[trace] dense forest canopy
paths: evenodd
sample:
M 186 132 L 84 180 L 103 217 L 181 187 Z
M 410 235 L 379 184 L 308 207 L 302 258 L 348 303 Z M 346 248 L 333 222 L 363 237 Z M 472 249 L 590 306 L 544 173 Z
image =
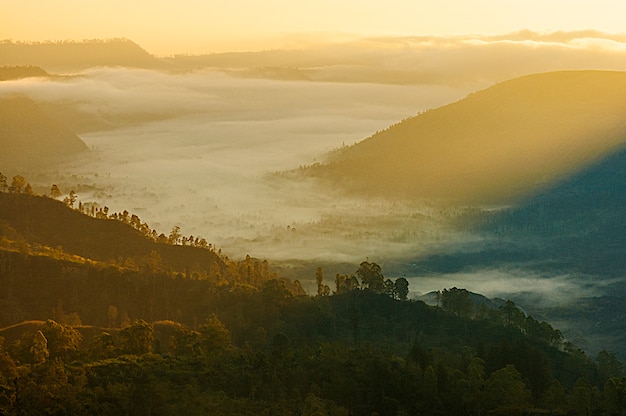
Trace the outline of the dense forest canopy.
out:
M 72 190 L 61 202 L 62 192 L 53 184 L 47 197 L 33 195 L 26 179 L 18 175 L 11 180 L 0 175 L 0 269 L 2 295 L 0 342 L 0 409 L 7 414 L 173 414 L 248 414 L 253 413 L 326 415 L 415 414 L 521 414 L 536 413 L 579 414 L 581 408 L 593 413 L 616 414 L 624 411 L 624 366 L 610 352 L 602 351 L 594 361 L 565 339 L 560 331 L 523 313 L 511 300 L 496 308 L 473 303 L 469 291 L 452 287 L 439 292 L 437 307 L 407 299 L 408 282 L 402 278 L 391 281 L 376 262 L 364 261 L 352 273 L 328 279 L 320 267 L 316 273 L 317 295 L 308 297 L 297 284 L 270 273 L 268 263 L 249 257 L 241 261 L 230 260 L 200 238 L 184 237 L 175 227 L 165 239 L 155 238 L 145 223 L 131 213 L 110 213 L 81 202 Z M 127 251 L 125 256 L 112 250 L 113 245 Z

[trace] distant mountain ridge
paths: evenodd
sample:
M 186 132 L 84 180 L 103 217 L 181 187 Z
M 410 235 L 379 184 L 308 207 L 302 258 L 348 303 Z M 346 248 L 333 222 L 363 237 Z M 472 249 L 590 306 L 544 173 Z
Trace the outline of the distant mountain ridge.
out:
M 354 145 L 337 151 L 329 157 L 329 162 L 307 168 L 304 173 L 321 179 L 333 185 L 357 194 L 384 196 L 407 199 L 426 198 L 453 200 L 464 202 L 495 203 L 510 202 L 558 180 L 613 151 L 626 141 L 626 72 L 590 71 L 568 71 L 531 75 L 500 83 L 470 95 L 464 99 L 405 120 Z
M 57 71 L 78 70 L 100 66 L 121 66 L 133 68 L 144 68 L 155 69 L 164 67 L 163 62 L 153 56 L 131 40 L 121 38 L 120 39 L 71 41 L 29 43 L 23 42 L 12 42 L 8 41 L 0 42 L 0 65 L 10 66 L 29 65 L 41 66 L 49 71 Z
M 0 146 L 2 150 L 0 154 L 0 164 L 5 169 L 29 169 L 51 165 L 57 161 L 71 157 L 88 150 L 86 144 L 75 134 L 66 127 L 43 112 L 35 102 L 28 98 L 19 96 L 10 96 L 8 97 L 0 97 Z

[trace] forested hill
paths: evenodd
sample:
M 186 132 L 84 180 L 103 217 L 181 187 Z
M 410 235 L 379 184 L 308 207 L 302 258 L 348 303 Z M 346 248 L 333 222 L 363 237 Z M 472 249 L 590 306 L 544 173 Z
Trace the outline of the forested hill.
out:
M 0 287 L 4 288 L 0 295 L 0 326 L 13 324 L 25 319 L 46 319 L 56 304 L 64 305 L 67 312 L 79 314 L 86 322 L 106 326 L 108 306 L 114 305 L 133 319 L 179 319 L 189 324 L 212 297 L 208 294 L 220 288 L 226 292 L 236 286 L 255 291 L 278 276 L 270 272 L 268 262 L 250 257 L 237 261 L 230 259 L 202 238 L 182 237 L 176 227 L 167 238 L 164 234 L 158 235 L 136 216 L 127 212 L 107 214 L 109 209 L 91 209 L 77 201 L 73 192 L 62 202 L 49 197 L 36 196 L 24 193 L 23 188 L 0 193 Z M 280 280 L 280 286 L 291 293 L 303 293 L 299 283 Z
M 5 414 L 216 414 L 233 415 L 263 413 L 273 414 L 372 415 L 423 414 L 427 415 L 492 414 L 575 414 L 581 403 L 596 412 L 624 411 L 624 403 L 614 397 L 624 387 L 624 366 L 605 350 L 594 360 L 563 339 L 559 331 L 526 315 L 510 301 L 496 308 L 472 304 L 469 292 L 455 288 L 441 292 L 441 308 L 406 299 L 409 285 L 389 284 L 378 265 L 364 261 L 354 275 L 336 275 L 334 294 L 324 282 L 323 270 L 317 270 L 318 296 L 305 296 L 298 284 L 271 275 L 267 263 L 249 257 L 236 263 L 217 253 L 201 239 L 182 238 L 175 228 L 166 241 L 150 232 L 146 224 L 127 212 L 111 213 L 77 204 L 72 193 L 63 201 L 21 193 L 22 186 L 13 185 L 10 193 L 0 191 L 0 411 Z
M 185 247 L 178 245 L 157 243 L 140 231 L 130 225 L 131 217 L 138 217 L 120 213 L 120 220 L 106 218 L 95 218 L 70 208 L 60 201 L 46 197 L 15 193 L 0 192 L 0 223 L 4 228 L 4 233 L 14 233 L 12 240 L 21 240 L 46 247 L 59 248 L 65 253 L 103 262 L 111 261 L 123 264 L 126 259 L 135 259 L 150 255 L 154 250 L 171 270 L 181 272 L 191 269 L 226 273 L 226 265 L 214 251 L 195 247 Z M 148 226 L 147 232 L 153 232 Z
M 51 71 L 70 71 L 99 66 L 122 66 L 132 68 L 160 68 L 164 66 L 162 62 L 147 52 L 134 42 L 126 39 L 110 39 L 106 40 L 90 40 L 76 41 L 42 42 L 33 43 L 4 41 L 0 42 L 0 66 L 36 65 Z
M 581 272 L 607 276 L 622 276 L 626 266 L 626 256 L 624 251 L 626 241 L 626 147 L 587 169 L 531 198 L 517 207 L 485 215 L 481 230 L 499 235 L 504 243 L 508 242 L 518 246 L 526 244 L 531 247 L 537 247 L 536 260 L 542 259 Z
M 67 128 L 44 113 L 34 101 L 26 97 L 14 96 L 12 97 L 0 97 L 0 155 L 0 164 L 5 170 L 10 168 L 18 170 L 51 165 L 60 160 L 66 159 L 88 150 L 86 144 L 76 135 Z
M 311 166 L 305 173 L 321 178 L 336 186 L 356 193 L 380 195 L 406 199 L 429 198 L 484 202 L 510 202 L 585 166 L 617 148 L 626 139 L 626 72 L 572 71 L 532 75 L 503 82 L 473 94 L 458 102 L 426 112 L 392 126 L 353 146 L 341 149 L 332 154 L 329 163 Z

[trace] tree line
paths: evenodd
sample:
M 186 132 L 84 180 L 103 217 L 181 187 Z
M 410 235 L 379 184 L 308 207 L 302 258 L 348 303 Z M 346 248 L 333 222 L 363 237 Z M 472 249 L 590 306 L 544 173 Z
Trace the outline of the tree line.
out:
M 254 293 L 239 292 L 231 310 L 212 313 L 192 327 L 172 321 L 149 322 L 139 319 L 119 329 L 101 329 L 63 324 L 50 320 L 31 324 L 17 340 L 0 342 L 0 410 L 3 414 L 146 415 L 194 414 L 351 415 L 619 415 L 625 412 L 626 379 L 623 365 L 604 350 L 594 361 L 579 351 L 567 351 L 534 341 L 518 329 L 491 318 L 471 320 L 416 301 L 400 301 L 365 289 L 331 296 L 298 296 L 288 294 L 271 284 Z M 247 320 L 252 326 L 241 325 Z

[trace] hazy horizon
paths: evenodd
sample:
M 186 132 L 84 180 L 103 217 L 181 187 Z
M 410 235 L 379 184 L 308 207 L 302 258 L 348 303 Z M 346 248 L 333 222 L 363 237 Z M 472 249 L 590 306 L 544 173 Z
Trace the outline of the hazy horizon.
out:
M 0 39 L 17 39 L 33 41 L 125 37 L 134 40 L 153 53 L 163 56 L 179 53 L 200 53 L 288 48 L 299 48 L 305 45 L 319 43 L 320 39 L 332 39 L 386 36 L 422 36 L 495 35 L 528 29 L 540 32 L 573 31 L 593 29 L 609 33 L 624 33 L 622 18 L 626 13 L 626 3 L 616 0 L 600 0 L 593 2 L 568 2 L 561 0 L 549 2 L 534 0 L 518 3 L 487 0 L 479 3 L 456 0 L 433 2 L 399 0 L 382 3 L 366 3 L 349 0 L 338 2 L 327 0 L 306 4 L 277 0 L 267 4 L 243 0 L 220 3 L 205 3 L 194 0 L 185 0 L 173 3 L 162 0 L 151 2 L 150 8 L 138 3 L 116 0 L 103 3 L 77 3 L 70 0 L 48 2 L 29 0 L 5 5 L 0 22 Z

